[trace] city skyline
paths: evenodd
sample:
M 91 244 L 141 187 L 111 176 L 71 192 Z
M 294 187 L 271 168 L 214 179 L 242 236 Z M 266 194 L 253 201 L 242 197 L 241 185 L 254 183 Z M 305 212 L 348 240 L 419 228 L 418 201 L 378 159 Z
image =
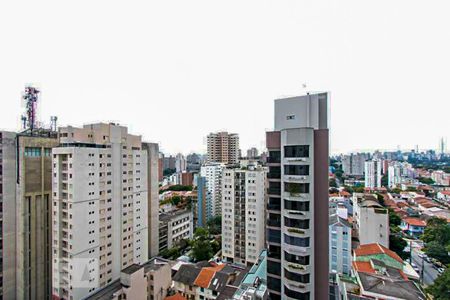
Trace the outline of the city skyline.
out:
M 186 3 L 180 2 L 156 4 L 138 3 L 134 6 L 125 6 L 100 1 L 94 4 L 81 1 L 68 7 L 44 1 L 37 4 L 12 3 L 0 13 L 4 48 L 0 49 L 0 70 L 2 109 L 0 113 L 0 129 L 17 130 L 20 125 L 20 96 L 25 84 L 34 84 L 42 90 L 41 121 L 47 121 L 51 115 L 57 115 L 61 126 L 69 124 L 76 126 L 103 121 L 115 121 L 143 134 L 143 139 L 160 143 L 164 152 L 206 151 L 206 134 L 224 130 L 239 134 L 243 151 L 254 146 L 263 150 L 265 132 L 272 130 L 273 100 L 288 95 L 299 95 L 316 90 L 331 91 L 330 153 L 347 152 L 359 149 L 396 149 L 399 144 L 403 149 L 424 148 L 438 149 L 438 139 L 447 134 L 449 102 L 441 98 L 445 93 L 445 72 L 450 64 L 446 54 L 450 49 L 447 29 L 450 24 L 444 14 L 450 5 L 441 1 L 433 6 L 407 2 L 378 1 L 376 5 L 366 6 L 353 2 L 335 4 L 319 1 L 313 3 L 252 1 L 244 3 L 230 1 L 226 6 L 202 1 Z M 190 134 L 181 133 L 177 124 L 182 120 L 188 125 L 183 128 Z M 409 11 L 399 19 L 396 11 L 403 11 L 406 6 Z M 247 22 L 250 14 L 253 22 Z

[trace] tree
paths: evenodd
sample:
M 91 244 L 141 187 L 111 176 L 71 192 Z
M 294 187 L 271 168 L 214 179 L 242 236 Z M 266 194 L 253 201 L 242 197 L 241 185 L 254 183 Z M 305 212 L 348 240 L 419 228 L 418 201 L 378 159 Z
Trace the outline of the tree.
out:
M 163 171 L 163 176 L 169 176 L 175 173 L 176 171 L 176 169 L 172 169 L 168 168 L 164 170 Z
M 407 243 L 404 239 L 399 236 L 395 234 L 391 234 L 389 237 L 389 248 L 393 251 L 397 253 L 402 259 L 405 259 L 409 257 L 409 253 L 403 251 L 407 245 Z
M 425 251 L 429 257 L 435 258 L 444 264 L 446 264 L 450 263 L 450 257 L 445 246 L 436 241 L 432 241 L 426 244 Z
M 419 182 L 420 182 L 424 184 L 430 185 L 435 183 L 433 179 L 429 178 L 421 177 L 418 178 Z
M 211 242 L 209 239 L 209 232 L 204 228 L 200 227 L 196 229 L 194 234 L 194 238 L 192 242 L 192 247 L 190 255 L 194 261 L 202 261 L 211 259 L 214 255 L 214 253 Z
M 383 195 L 379 194 L 377 194 L 377 199 L 380 204 L 380 205 L 385 206 L 384 197 Z
M 177 206 L 181 201 L 181 197 L 176 195 L 177 196 L 173 196 L 171 199 L 171 201 L 172 205 Z
M 332 178 L 329 180 L 329 186 L 332 187 L 337 188 L 337 184 L 336 179 Z
M 441 275 L 435 280 L 433 284 L 426 289 L 426 292 L 431 294 L 432 295 L 434 300 L 446 300 L 450 299 L 450 268 L 447 268 L 442 275 Z
M 435 241 L 444 246 L 448 245 L 450 242 L 450 226 L 448 226 L 446 220 L 438 217 L 434 217 L 429 219 L 423 235 L 422 240 L 427 243 Z
M 386 173 L 381 179 L 381 184 L 382 186 L 387 187 L 389 185 L 388 180 L 388 176 Z
M 213 235 L 221 234 L 222 221 L 222 217 L 220 216 L 216 216 L 212 218 L 207 222 L 208 231 Z
M 389 209 L 389 223 L 391 227 L 396 227 L 400 225 L 401 223 L 401 218 L 391 209 Z

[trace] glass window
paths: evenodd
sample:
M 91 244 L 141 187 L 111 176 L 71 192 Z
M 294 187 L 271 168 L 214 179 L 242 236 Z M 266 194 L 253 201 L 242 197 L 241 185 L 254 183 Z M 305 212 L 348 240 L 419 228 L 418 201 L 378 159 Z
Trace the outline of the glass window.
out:
M 309 157 L 309 145 L 296 145 L 292 146 L 285 146 L 284 149 L 284 157 L 290 158 L 301 157 Z

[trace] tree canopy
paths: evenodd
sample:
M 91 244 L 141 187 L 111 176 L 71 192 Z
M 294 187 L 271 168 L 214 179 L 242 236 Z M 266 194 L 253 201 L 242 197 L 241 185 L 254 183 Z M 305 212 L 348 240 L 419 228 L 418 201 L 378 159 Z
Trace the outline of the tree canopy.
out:
M 441 275 L 435 280 L 433 284 L 426 289 L 426 291 L 432 295 L 434 300 L 446 300 L 450 299 L 450 268 L 447 268 L 442 275 Z

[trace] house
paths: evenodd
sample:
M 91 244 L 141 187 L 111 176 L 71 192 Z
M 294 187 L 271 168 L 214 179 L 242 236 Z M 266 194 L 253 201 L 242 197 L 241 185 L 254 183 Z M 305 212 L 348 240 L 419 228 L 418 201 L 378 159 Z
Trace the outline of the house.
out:
M 404 232 L 412 236 L 417 237 L 418 237 L 423 234 L 426 226 L 426 222 L 420 219 L 416 218 L 407 217 L 407 218 L 402 219 L 400 227 Z
M 437 199 L 442 200 L 440 201 L 444 201 L 450 204 L 450 190 L 442 190 L 444 191 L 439 191 L 437 194 Z

